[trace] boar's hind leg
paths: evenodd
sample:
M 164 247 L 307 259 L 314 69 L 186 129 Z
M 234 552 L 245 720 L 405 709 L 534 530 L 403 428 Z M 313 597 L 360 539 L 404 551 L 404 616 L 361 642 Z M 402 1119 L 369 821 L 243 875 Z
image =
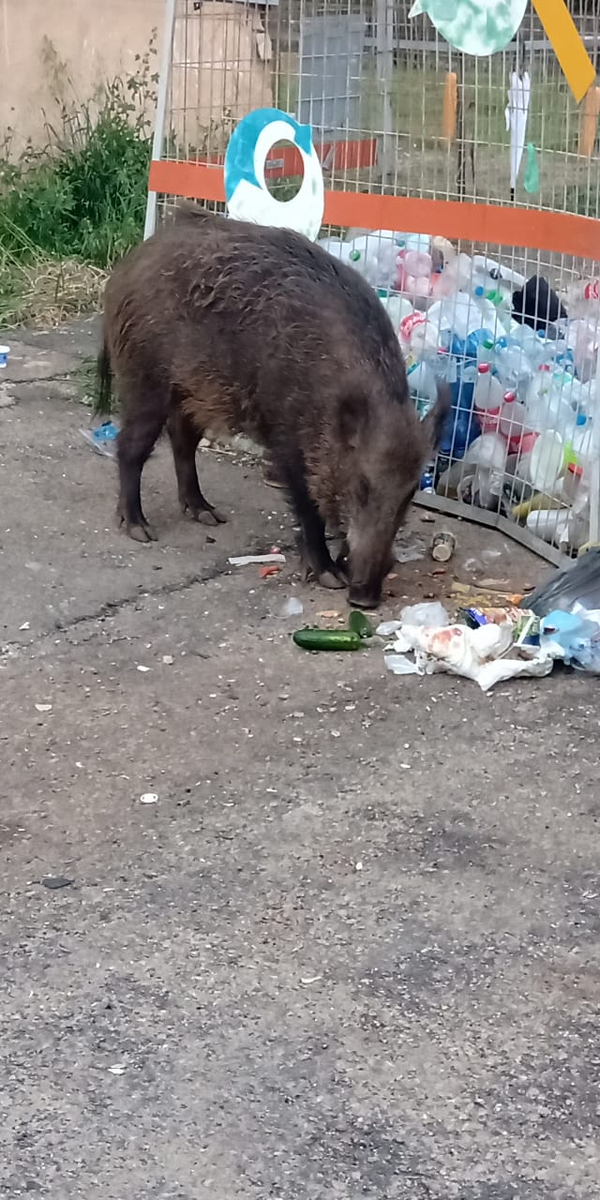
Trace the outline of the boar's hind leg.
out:
M 183 512 L 189 512 L 194 520 L 213 526 L 226 522 L 226 518 L 207 501 L 201 490 L 198 479 L 196 465 L 196 450 L 202 434 L 190 417 L 177 408 L 172 408 L 168 419 L 167 426 L 172 448 L 177 478 L 180 505 Z
M 315 503 L 310 496 L 305 483 L 295 472 L 284 471 L 288 490 L 301 527 L 301 558 L 304 577 L 313 576 L 321 586 L 334 589 L 345 587 L 345 582 L 342 573 L 331 557 L 325 541 L 325 526 Z
M 143 468 L 162 430 L 164 423 L 164 413 L 150 404 L 143 408 L 139 408 L 131 418 L 126 417 L 117 439 L 117 451 L 119 471 L 120 487 L 117 515 L 121 523 L 126 525 L 128 534 L 135 540 L 145 542 L 156 540 L 156 534 L 146 519 L 141 506 L 141 477 Z

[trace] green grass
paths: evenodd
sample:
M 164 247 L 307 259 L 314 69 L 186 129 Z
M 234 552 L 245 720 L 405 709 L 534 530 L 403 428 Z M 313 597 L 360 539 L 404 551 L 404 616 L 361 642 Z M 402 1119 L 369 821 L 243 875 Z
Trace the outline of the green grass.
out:
M 7 325 L 32 316 L 32 305 L 25 302 L 32 280 L 44 267 L 56 281 L 56 296 L 50 286 L 48 297 L 50 310 L 63 316 L 86 305 L 83 293 L 72 303 L 61 303 L 61 279 L 69 278 L 71 288 L 76 279 L 76 265 L 81 263 L 81 278 L 89 283 L 95 272 L 105 271 L 140 239 L 143 229 L 151 148 L 151 129 L 146 106 L 155 77 L 150 74 L 149 55 L 139 59 L 139 75 L 106 84 L 91 102 L 60 104 L 58 124 L 47 127 L 47 146 L 39 153 L 30 146 L 15 162 L 10 158 L 8 142 L 0 162 L 0 320 Z M 97 304 L 97 288 L 90 286 L 90 308 Z

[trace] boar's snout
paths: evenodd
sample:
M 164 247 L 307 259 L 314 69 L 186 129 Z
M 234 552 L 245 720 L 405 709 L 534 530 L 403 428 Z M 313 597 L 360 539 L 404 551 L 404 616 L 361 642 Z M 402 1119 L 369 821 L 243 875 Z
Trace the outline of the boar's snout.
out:
M 381 602 L 382 594 L 382 584 L 380 584 L 378 590 L 372 589 L 368 589 L 362 586 L 356 589 L 350 588 L 348 599 L 352 607 L 364 610 L 373 610 L 378 608 Z
M 364 609 L 374 609 L 381 605 L 383 582 L 393 568 L 392 535 L 387 546 L 378 553 L 376 548 L 372 543 L 366 546 L 364 554 L 351 552 L 347 560 L 346 571 L 349 584 L 348 602 L 354 607 Z
M 381 603 L 384 580 L 394 567 L 394 539 L 415 491 L 413 482 L 403 487 L 399 498 L 391 505 L 378 499 L 373 503 L 377 493 L 373 488 L 372 501 L 355 513 L 355 519 L 350 525 L 348 538 L 349 550 L 344 570 L 349 584 L 349 600 L 352 606 L 367 609 L 377 608 Z

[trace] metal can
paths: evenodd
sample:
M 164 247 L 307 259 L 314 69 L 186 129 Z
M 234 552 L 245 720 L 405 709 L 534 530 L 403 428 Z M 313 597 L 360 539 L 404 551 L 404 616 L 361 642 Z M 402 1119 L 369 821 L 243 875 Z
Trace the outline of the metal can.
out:
M 435 561 L 442 562 L 447 562 L 452 556 L 456 548 L 456 539 L 450 531 L 442 530 L 435 534 L 431 542 L 430 551 L 432 557 Z

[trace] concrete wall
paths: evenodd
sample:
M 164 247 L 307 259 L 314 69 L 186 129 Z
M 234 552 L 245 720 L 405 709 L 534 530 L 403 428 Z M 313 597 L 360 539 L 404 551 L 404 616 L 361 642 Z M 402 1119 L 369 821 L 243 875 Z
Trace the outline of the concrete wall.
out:
M 135 54 L 144 52 L 149 46 L 153 28 L 162 30 L 163 0 L 0 0 L 0 139 L 9 125 L 16 131 L 16 146 L 22 146 L 29 136 L 38 144 L 43 144 L 45 116 L 51 121 L 57 116 L 56 95 L 70 101 L 74 95 L 88 101 L 100 82 L 117 74 L 132 74 L 136 69 Z
M 54 122 L 58 114 L 57 98 L 71 104 L 74 100 L 89 101 L 103 80 L 137 73 L 136 54 L 145 54 L 155 29 L 162 35 L 165 0 L 0 0 L 0 149 L 8 126 L 14 130 L 12 150 L 16 154 L 30 137 L 38 147 L 46 142 L 45 122 Z M 239 119 L 248 109 L 272 103 L 269 62 L 257 12 L 237 5 L 205 0 L 200 14 L 191 18 L 185 31 L 180 21 L 176 28 L 174 51 L 173 106 L 178 111 L 172 125 L 188 145 L 198 144 L 198 127 L 227 118 Z M 152 70 L 157 70 L 157 59 L 152 59 Z

